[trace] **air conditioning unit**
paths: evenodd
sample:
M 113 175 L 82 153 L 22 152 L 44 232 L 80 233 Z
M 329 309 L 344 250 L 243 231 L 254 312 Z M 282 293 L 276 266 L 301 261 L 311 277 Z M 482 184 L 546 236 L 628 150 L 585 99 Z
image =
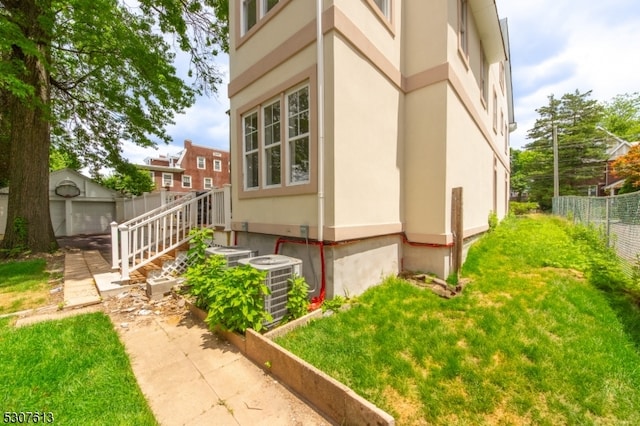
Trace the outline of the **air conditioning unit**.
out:
M 224 257 L 226 261 L 228 267 L 233 267 L 237 266 L 239 260 L 254 257 L 257 255 L 257 251 L 252 251 L 251 249 L 239 247 L 210 247 L 205 250 L 207 255 L 219 255 Z
M 255 268 L 267 272 L 265 283 L 272 293 L 268 295 L 264 299 L 265 310 L 271 314 L 273 321 L 265 324 L 268 327 L 279 322 L 287 313 L 288 281 L 294 274 L 302 277 L 302 260 L 282 255 L 275 254 L 242 259 L 237 262 L 240 264 L 250 265 Z

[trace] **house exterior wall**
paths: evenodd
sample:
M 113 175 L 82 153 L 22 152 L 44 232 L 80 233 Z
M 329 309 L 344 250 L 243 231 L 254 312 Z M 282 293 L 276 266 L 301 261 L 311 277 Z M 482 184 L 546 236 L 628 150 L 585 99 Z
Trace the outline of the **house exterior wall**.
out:
M 509 166 L 508 149 L 508 92 L 501 63 L 506 57 L 497 16 L 485 13 L 496 5 L 478 0 L 469 0 L 466 49 L 461 46 L 459 0 L 389 0 L 390 14 L 385 17 L 372 0 L 325 0 L 323 4 L 324 84 L 324 215 L 323 240 L 328 243 L 363 239 L 362 245 L 353 245 L 364 253 L 371 247 L 385 247 L 396 254 L 397 260 L 383 268 L 387 274 L 405 268 L 426 270 L 445 277 L 450 271 L 453 234 L 451 227 L 451 192 L 454 187 L 463 187 L 465 237 L 469 239 L 486 230 L 490 211 L 503 218 L 507 211 Z M 309 225 L 309 238 L 318 238 L 318 131 L 315 11 L 308 1 L 282 0 L 244 34 L 242 27 L 241 0 L 230 1 L 231 33 L 229 96 L 231 100 L 231 146 L 234 176 L 232 229 L 253 234 L 302 238 L 301 225 Z M 259 127 L 263 126 L 263 107 L 277 98 L 285 105 L 288 90 L 308 82 L 310 90 L 310 181 L 307 185 L 287 186 L 284 172 L 282 185 L 268 187 L 261 171 L 258 185 L 247 189 L 243 118 L 256 111 Z M 348 275 L 377 256 L 339 255 L 327 254 L 327 267 L 337 294 L 347 287 Z M 366 284 L 354 286 L 358 292 L 381 278 L 352 275 Z M 264 167 L 266 145 L 260 145 L 259 166 Z M 283 117 L 282 133 L 286 139 L 286 122 Z M 388 243 L 388 238 L 399 238 L 401 243 Z M 482 41 L 479 34 L 489 34 Z

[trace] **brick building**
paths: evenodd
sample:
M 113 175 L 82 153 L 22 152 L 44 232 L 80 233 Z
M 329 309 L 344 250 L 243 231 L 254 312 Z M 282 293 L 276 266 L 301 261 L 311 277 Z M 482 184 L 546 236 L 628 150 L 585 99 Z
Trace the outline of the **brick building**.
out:
M 229 152 L 193 144 L 191 140 L 185 140 L 183 150 L 174 155 L 163 155 L 153 158 L 149 157 L 145 159 L 145 164 L 139 165 L 140 169 L 149 171 L 157 189 L 166 188 L 173 192 L 180 192 L 199 191 L 217 188 L 230 183 Z

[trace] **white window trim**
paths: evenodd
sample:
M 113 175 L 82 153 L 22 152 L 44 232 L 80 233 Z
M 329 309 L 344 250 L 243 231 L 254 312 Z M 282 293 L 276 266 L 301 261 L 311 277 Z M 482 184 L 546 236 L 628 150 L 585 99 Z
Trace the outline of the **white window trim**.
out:
M 197 156 L 196 161 L 197 169 L 204 170 L 206 170 L 206 157 L 201 156 Z M 202 168 L 201 165 L 201 161 L 202 163 Z
M 172 173 L 162 173 L 162 187 L 172 187 L 174 186 L 174 182 L 173 175 Z M 168 177 L 170 181 L 170 184 L 167 185 L 166 182 L 166 178 Z
M 209 177 L 205 177 L 203 180 L 203 188 L 206 189 L 212 189 L 213 187 L 213 179 Z M 208 185 L 207 183 L 208 181 Z
M 261 144 L 260 148 L 262 152 L 262 158 L 261 171 L 265 189 L 266 188 L 282 187 L 283 146 L 282 140 L 283 122 L 283 107 L 281 98 L 277 98 L 265 103 L 261 108 L 262 114 L 262 120 L 260 128 L 261 132 L 260 138 Z M 279 142 L 267 146 L 265 139 L 266 134 L 265 127 L 266 127 L 265 120 L 266 113 L 264 113 L 265 109 L 276 104 L 276 103 L 280 103 L 280 121 L 279 119 L 280 129 Z M 268 162 L 267 150 L 278 146 L 280 147 L 280 165 L 281 171 L 280 182 L 276 184 L 268 185 L 267 180 L 267 160 Z
M 247 155 L 256 153 L 259 158 L 260 144 L 260 117 L 257 110 L 255 109 L 246 113 L 241 116 L 242 123 L 242 146 L 243 154 L 242 158 L 243 166 L 243 186 L 246 191 L 255 190 L 260 188 L 260 178 L 256 186 L 249 187 L 247 184 L 248 171 L 247 166 Z M 256 131 L 258 134 L 258 146 L 254 149 L 250 151 L 246 151 L 246 141 L 245 124 L 244 120 L 253 114 L 257 114 L 257 121 L 258 125 Z M 258 179 L 260 177 L 260 170 L 258 170 Z M 260 167 L 260 162 L 258 158 L 258 167 Z
M 222 170 L 222 160 L 216 159 L 214 159 L 213 162 L 213 168 L 214 172 L 221 172 Z
M 192 186 L 192 180 L 191 176 L 187 175 L 182 175 L 182 179 L 181 184 L 182 184 L 182 188 L 191 188 Z M 185 179 L 188 179 L 188 185 L 185 185 Z
M 288 99 L 289 95 L 298 92 L 306 87 L 309 105 L 307 112 L 309 121 L 309 126 L 307 133 L 298 135 L 292 138 L 289 136 L 289 132 L 285 131 L 285 141 L 286 159 L 286 186 L 292 186 L 308 184 L 310 182 L 311 172 L 310 162 L 311 158 L 311 109 L 310 88 L 308 84 L 304 84 L 290 90 L 285 93 L 285 120 L 286 125 L 285 129 L 288 129 L 290 116 L 289 117 Z M 295 141 L 307 137 L 309 164 L 307 165 L 308 169 L 307 174 L 308 176 L 306 180 L 296 181 L 292 181 L 291 171 L 292 157 L 290 154 L 290 144 Z

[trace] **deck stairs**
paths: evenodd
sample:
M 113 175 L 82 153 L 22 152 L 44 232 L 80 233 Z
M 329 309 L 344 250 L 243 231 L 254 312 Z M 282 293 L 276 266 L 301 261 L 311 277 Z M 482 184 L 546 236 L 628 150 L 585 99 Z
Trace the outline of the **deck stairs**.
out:
M 187 268 L 187 255 L 190 237 L 189 232 L 195 228 L 215 228 L 230 232 L 230 185 L 220 189 L 216 189 L 199 194 L 191 193 L 121 224 L 111 223 L 112 247 L 112 269 L 118 271 L 118 280 L 121 285 L 142 283 L 151 278 L 181 275 Z

